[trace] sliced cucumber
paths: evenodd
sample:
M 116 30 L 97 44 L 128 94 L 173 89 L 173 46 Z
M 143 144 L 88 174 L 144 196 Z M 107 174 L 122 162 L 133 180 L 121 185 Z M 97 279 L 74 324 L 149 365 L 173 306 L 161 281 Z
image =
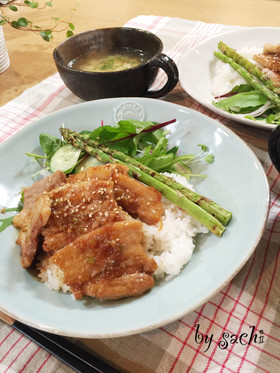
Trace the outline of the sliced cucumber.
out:
M 81 153 L 81 150 L 74 147 L 70 144 L 66 144 L 57 150 L 52 157 L 50 161 L 50 171 L 54 172 L 58 170 L 60 170 L 65 173 L 67 173 L 71 172 L 76 165 L 78 161 L 79 157 Z
M 91 156 L 86 157 L 83 161 L 79 162 L 77 166 L 75 167 L 74 172 L 74 173 L 78 173 L 83 171 L 88 168 L 92 166 L 98 166 L 103 164 L 102 162 L 98 161 L 95 157 Z

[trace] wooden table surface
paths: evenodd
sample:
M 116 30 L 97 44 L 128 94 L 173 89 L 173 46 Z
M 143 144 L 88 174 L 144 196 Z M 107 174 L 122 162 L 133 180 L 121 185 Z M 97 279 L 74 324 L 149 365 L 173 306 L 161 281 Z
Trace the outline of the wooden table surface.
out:
M 72 0 L 53 0 L 53 7 L 48 7 L 43 10 L 21 8 L 16 14 L 5 7 L 0 9 L 5 14 L 14 18 L 25 17 L 32 20 L 40 26 L 50 27 L 50 17 L 59 17 L 64 20 L 71 22 L 75 25 L 75 33 L 97 28 L 115 26 L 121 26 L 130 19 L 139 15 L 160 15 L 232 25 L 251 26 L 271 26 L 276 27 L 280 26 L 280 0 L 274 0 L 181 0 L 121 0 L 105 2 L 94 0 L 83 0 L 79 2 Z M 59 42 L 65 39 L 65 32 L 54 33 L 54 39 L 47 43 L 39 36 L 31 32 L 22 31 L 13 29 L 7 25 L 3 26 L 11 63 L 9 69 L 0 75 L 0 106 L 15 98 L 25 90 L 41 81 L 57 71 L 52 56 L 52 51 Z M 266 139 L 268 131 L 259 130 L 260 139 Z

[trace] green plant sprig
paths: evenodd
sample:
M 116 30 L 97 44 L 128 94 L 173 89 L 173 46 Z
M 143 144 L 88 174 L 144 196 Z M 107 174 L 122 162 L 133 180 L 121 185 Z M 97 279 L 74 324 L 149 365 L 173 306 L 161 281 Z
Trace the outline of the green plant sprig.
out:
M 59 32 L 66 31 L 66 37 L 73 36 L 75 27 L 73 23 L 64 21 L 57 17 L 50 17 L 53 24 L 50 28 L 43 28 L 35 24 L 30 20 L 24 17 L 20 17 L 17 19 L 12 20 L 7 16 L 3 14 L 0 14 L 0 26 L 7 24 L 16 29 L 23 31 L 30 31 L 38 34 L 46 41 L 50 41 L 53 37 L 53 32 Z M 47 7 L 52 7 L 52 0 L 47 1 L 42 4 L 37 1 L 24 0 L 19 3 L 13 1 L 11 5 L 7 5 L 10 10 L 14 12 L 18 12 L 19 7 L 27 7 L 33 9 L 41 10 Z M 58 28 L 62 24 L 64 28 Z

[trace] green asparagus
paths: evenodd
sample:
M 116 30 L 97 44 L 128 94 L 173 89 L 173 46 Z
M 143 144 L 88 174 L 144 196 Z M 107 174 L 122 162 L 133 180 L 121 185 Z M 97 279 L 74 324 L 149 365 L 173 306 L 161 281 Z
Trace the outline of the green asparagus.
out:
M 59 129 L 63 137 L 66 142 L 70 143 L 74 146 L 82 149 L 99 160 L 106 163 L 119 163 L 124 164 L 129 167 L 132 176 L 148 185 L 153 187 L 160 191 L 164 196 L 178 206 L 186 210 L 188 214 L 195 218 L 199 221 L 213 233 L 220 237 L 225 229 L 224 225 L 212 214 L 205 210 L 205 206 L 211 206 L 211 202 L 195 193 L 194 194 L 198 202 L 201 202 L 201 206 L 197 203 L 193 202 L 182 193 L 184 186 L 175 186 L 179 183 L 172 183 L 170 179 L 162 175 L 162 179 L 156 172 L 141 164 L 135 159 L 128 156 L 118 151 L 110 149 L 102 145 L 97 142 L 84 137 L 76 132 L 63 128 Z M 231 218 L 231 213 L 225 210 L 213 202 L 210 211 L 218 211 L 220 215 L 224 215 L 223 222 L 228 223 Z
M 273 91 L 277 94 L 280 94 L 280 87 L 275 86 L 274 82 L 256 65 L 244 57 L 239 54 L 236 50 L 228 46 L 228 45 L 221 41 L 221 42 L 218 43 L 218 49 L 227 56 L 231 58 L 237 63 L 247 70 L 249 73 L 253 75 L 266 85 L 267 88 Z
M 267 98 L 270 101 L 278 108 L 280 108 L 280 96 L 275 93 L 274 92 L 269 90 L 266 86 L 262 85 L 257 79 L 250 75 L 250 73 L 231 58 L 224 54 L 218 51 L 215 51 L 214 54 L 215 56 L 224 62 L 227 63 L 243 77 L 246 82 L 250 85 L 257 91 Z

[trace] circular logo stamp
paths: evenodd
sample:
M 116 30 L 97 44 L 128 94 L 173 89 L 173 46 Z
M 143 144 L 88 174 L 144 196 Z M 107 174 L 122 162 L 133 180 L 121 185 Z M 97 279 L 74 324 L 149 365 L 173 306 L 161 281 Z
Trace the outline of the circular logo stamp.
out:
M 140 121 L 144 120 L 145 115 L 143 107 L 137 103 L 133 101 L 129 101 L 120 105 L 115 111 L 115 119 L 117 122 L 121 120 L 130 119 L 138 120 Z

